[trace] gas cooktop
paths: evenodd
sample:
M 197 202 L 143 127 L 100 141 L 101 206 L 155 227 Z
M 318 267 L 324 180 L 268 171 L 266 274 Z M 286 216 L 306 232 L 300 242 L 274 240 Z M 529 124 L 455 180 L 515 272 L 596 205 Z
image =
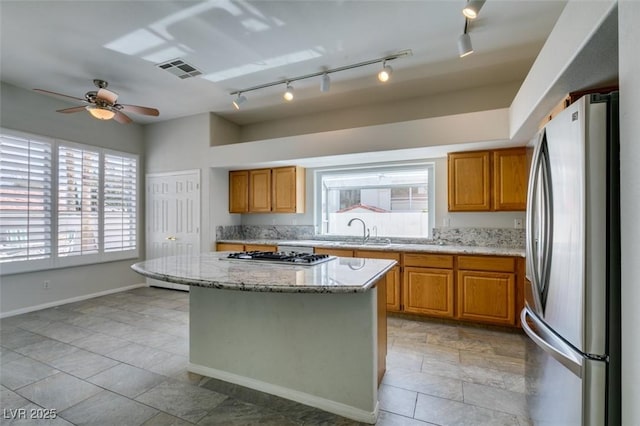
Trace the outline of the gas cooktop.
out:
M 243 252 L 230 253 L 226 259 L 250 261 L 263 261 L 279 263 L 293 263 L 303 265 L 314 265 L 335 259 L 337 257 L 324 254 L 318 254 L 298 252 L 280 252 L 258 251 L 247 251 Z

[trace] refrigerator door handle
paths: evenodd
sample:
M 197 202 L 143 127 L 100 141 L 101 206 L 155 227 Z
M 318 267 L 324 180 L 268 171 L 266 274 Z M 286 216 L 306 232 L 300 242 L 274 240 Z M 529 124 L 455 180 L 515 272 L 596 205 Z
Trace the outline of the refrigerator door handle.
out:
M 581 356 L 569 345 L 561 339 L 553 334 L 546 326 L 533 315 L 532 315 L 525 306 L 521 313 L 521 321 L 522 327 L 526 334 L 542 349 L 581 379 L 583 375 L 583 361 Z M 538 332 L 529 325 L 528 320 L 534 323 Z

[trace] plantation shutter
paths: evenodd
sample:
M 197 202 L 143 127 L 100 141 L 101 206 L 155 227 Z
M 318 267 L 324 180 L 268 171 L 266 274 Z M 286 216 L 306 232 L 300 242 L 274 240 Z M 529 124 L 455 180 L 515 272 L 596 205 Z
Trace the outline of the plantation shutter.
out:
M 99 236 L 100 204 L 99 196 L 100 192 L 100 174 L 99 151 L 64 145 L 60 145 L 58 151 L 58 256 L 63 257 L 98 253 L 100 245 Z
M 137 162 L 136 158 L 106 153 L 104 165 L 105 174 L 104 179 L 104 252 L 135 250 L 137 238 L 136 230 L 137 216 L 136 205 L 137 193 Z
M 7 262 L 51 258 L 51 220 L 52 146 L 49 142 L 2 134 L 0 138 L 0 262 Z

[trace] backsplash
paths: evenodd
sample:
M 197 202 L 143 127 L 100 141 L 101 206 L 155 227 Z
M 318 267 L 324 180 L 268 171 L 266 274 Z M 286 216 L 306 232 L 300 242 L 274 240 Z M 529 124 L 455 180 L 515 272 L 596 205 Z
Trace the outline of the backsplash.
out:
M 391 238 L 392 242 L 403 243 L 455 245 L 512 248 L 525 248 L 525 230 L 509 228 L 460 228 L 446 227 L 444 228 L 433 228 L 433 239 L 415 238 Z M 314 225 L 235 225 L 233 226 L 217 226 L 216 231 L 216 240 L 338 240 L 342 240 L 354 237 L 324 236 L 315 235 Z
M 314 228 L 312 225 L 236 225 L 234 226 L 220 226 L 216 227 L 216 240 L 257 240 L 261 239 L 272 240 L 289 240 L 316 239 Z
M 493 247 L 516 248 L 524 248 L 525 244 L 525 229 L 501 228 L 447 228 L 434 228 L 433 233 L 434 240 L 441 242 L 446 245 L 482 246 Z

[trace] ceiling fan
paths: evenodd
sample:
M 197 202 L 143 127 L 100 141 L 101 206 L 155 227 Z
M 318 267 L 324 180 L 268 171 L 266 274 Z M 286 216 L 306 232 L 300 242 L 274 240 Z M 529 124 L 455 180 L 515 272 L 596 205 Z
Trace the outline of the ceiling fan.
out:
M 102 120 L 108 120 L 113 119 L 122 124 L 127 124 L 132 121 L 124 112 L 153 116 L 158 116 L 160 112 L 156 109 L 147 107 L 117 103 L 118 94 L 107 89 L 108 82 L 98 79 L 94 79 L 93 81 L 98 90 L 89 91 L 84 95 L 84 99 L 77 97 L 62 94 L 42 89 L 32 89 L 35 91 L 49 95 L 57 96 L 66 98 L 81 102 L 86 105 L 57 110 L 57 112 L 64 113 L 73 113 L 85 110 L 89 112 L 94 118 Z

